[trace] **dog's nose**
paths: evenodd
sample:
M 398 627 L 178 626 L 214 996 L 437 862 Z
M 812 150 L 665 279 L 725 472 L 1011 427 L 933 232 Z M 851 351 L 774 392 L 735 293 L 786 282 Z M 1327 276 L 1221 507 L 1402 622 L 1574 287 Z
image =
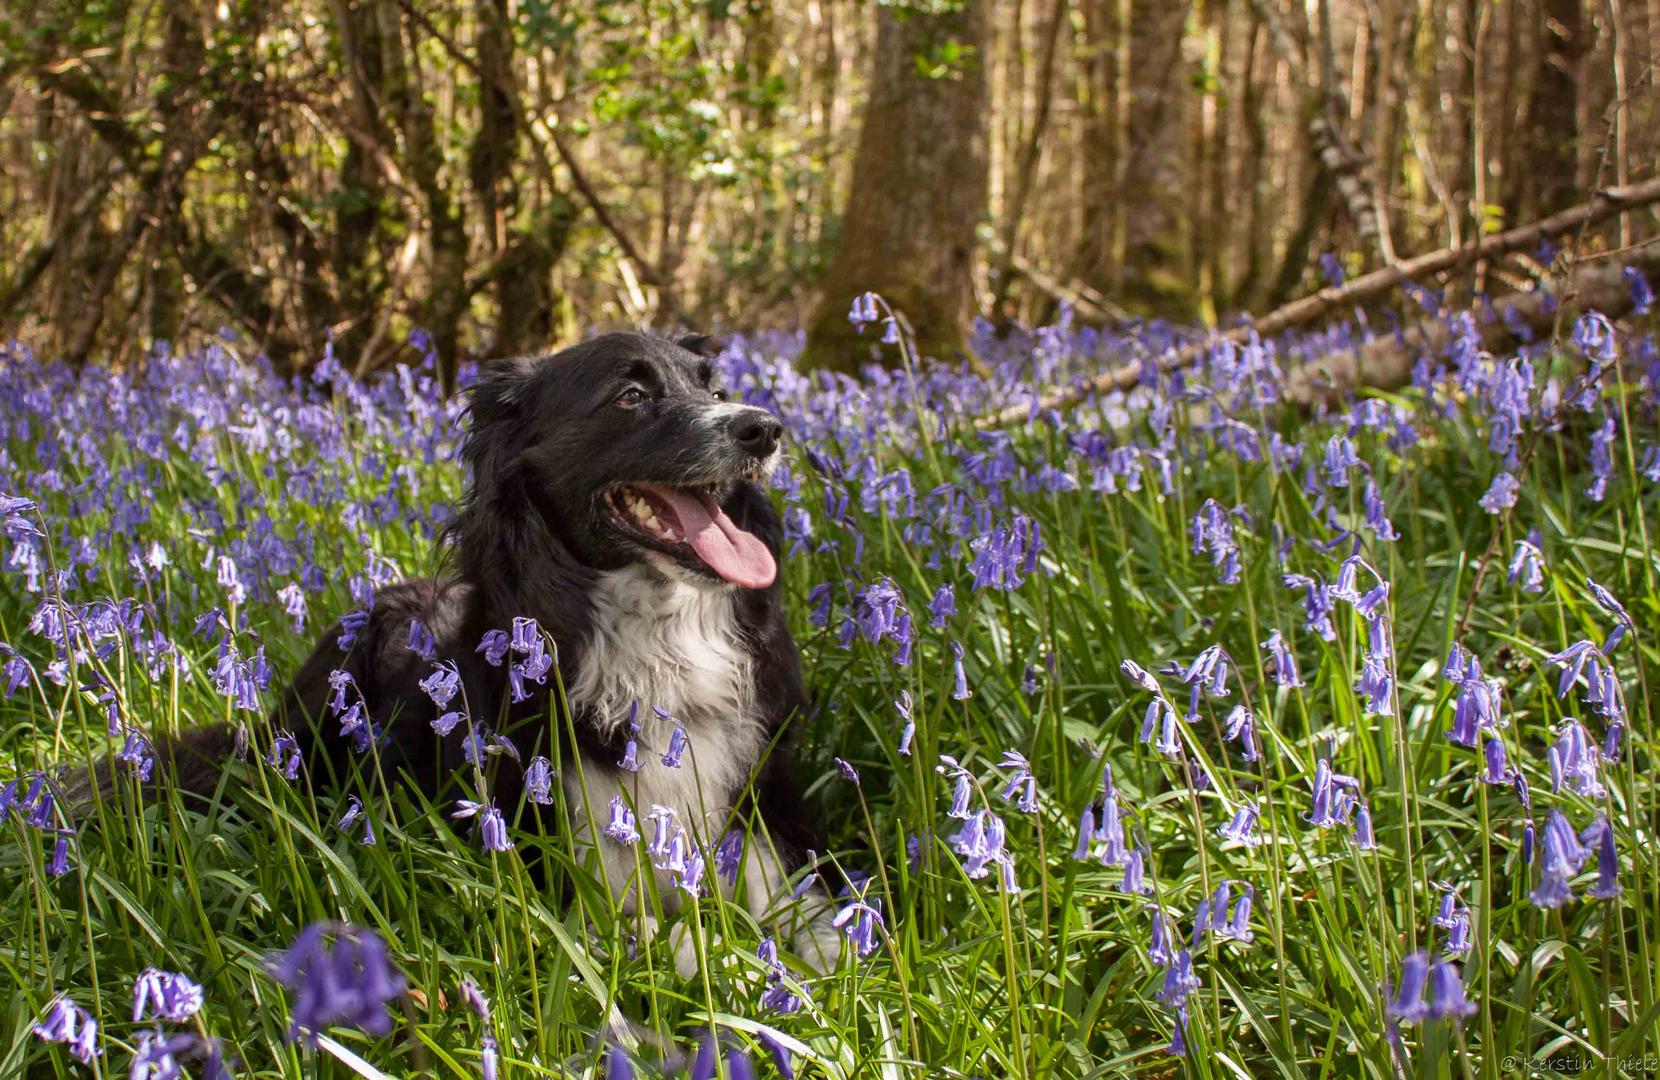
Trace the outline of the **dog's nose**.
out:
M 750 409 L 729 421 L 729 434 L 739 448 L 757 458 L 764 458 L 770 455 L 777 446 L 783 431 L 782 423 L 767 412 L 757 409 Z

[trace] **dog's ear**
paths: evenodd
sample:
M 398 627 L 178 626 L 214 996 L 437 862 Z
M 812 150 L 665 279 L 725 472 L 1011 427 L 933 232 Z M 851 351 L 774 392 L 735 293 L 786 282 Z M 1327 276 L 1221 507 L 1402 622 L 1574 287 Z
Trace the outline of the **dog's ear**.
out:
M 723 352 L 727 344 L 725 340 L 714 335 L 699 333 L 691 333 L 680 337 L 677 342 L 680 347 L 700 356 L 711 359 L 716 358 Z
M 475 422 L 500 420 L 518 408 L 530 394 L 537 362 L 536 357 L 514 357 L 487 361 L 480 368 L 474 380 L 467 389 L 469 410 Z

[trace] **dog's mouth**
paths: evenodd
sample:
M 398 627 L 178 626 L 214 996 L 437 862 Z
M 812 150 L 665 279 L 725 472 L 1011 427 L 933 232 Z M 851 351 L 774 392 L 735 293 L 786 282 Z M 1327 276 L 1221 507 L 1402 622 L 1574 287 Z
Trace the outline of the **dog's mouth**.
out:
M 608 490 L 604 501 L 617 529 L 634 541 L 672 556 L 683 563 L 704 570 L 740 587 L 756 589 L 771 586 L 777 575 L 776 561 L 761 539 L 736 525 L 719 505 L 714 487 L 676 487 L 647 482 L 621 484 Z

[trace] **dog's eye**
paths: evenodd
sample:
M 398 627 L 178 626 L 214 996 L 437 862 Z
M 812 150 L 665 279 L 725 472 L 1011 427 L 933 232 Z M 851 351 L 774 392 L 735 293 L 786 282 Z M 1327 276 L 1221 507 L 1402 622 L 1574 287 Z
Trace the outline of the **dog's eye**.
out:
M 719 401 L 727 401 L 729 396 L 726 389 L 716 388 L 711 391 L 713 397 Z
M 619 407 L 630 409 L 637 407 L 645 401 L 646 397 L 643 391 L 637 387 L 629 387 L 620 393 L 615 402 Z

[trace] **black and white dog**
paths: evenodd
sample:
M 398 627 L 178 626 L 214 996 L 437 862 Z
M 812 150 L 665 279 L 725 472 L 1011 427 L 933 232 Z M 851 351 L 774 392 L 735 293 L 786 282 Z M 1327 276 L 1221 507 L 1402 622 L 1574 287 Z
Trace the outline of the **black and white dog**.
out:
M 378 737 L 374 756 L 389 779 L 404 774 L 428 794 L 440 795 L 465 763 L 466 724 L 441 737 L 431 726 L 440 713 L 419 684 L 435 667 L 410 647 L 415 620 L 431 633 L 438 661 L 454 662 L 472 724 L 507 733 L 523 752 L 553 756 L 581 845 L 588 851 L 615 793 L 637 809 L 642 832 L 652 807 L 666 807 L 696 842 L 711 852 L 729 825 L 749 830 L 739 885 L 743 903 L 763 924 L 781 922 L 799 954 L 820 966 L 837 955 L 820 895 L 812 913 L 789 901 L 786 874 L 814 842 L 790 775 L 790 727 L 808 705 L 798 653 L 783 618 L 777 574 L 782 529 L 757 483 L 777 461 L 783 425 L 765 410 L 729 402 L 716 380 L 710 340 L 612 332 L 551 355 L 495 363 L 469 388 L 470 425 L 461 452 L 472 478 L 447 535 L 447 572 L 381 589 L 367 619 L 342 649 L 343 626 L 330 628 L 294 678 L 272 720 L 304 742 L 314 769 L 331 769 L 338 784 L 370 762 L 330 720 L 331 674 L 349 672 Z M 506 672 L 478 651 L 485 634 L 530 617 L 551 640 L 559 680 L 520 683 L 525 700 L 513 701 Z M 639 901 L 634 849 L 601 838 L 597 844 L 611 888 L 630 912 Z M 518 804 L 523 780 L 517 768 L 499 768 L 490 795 L 507 814 Z M 690 741 L 678 768 L 663 763 L 676 720 Z M 638 771 L 621 768 L 629 738 L 636 740 Z M 671 908 L 678 893 L 661 873 L 658 892 Z M 557 707 L 561 683 L 570 713 Z

